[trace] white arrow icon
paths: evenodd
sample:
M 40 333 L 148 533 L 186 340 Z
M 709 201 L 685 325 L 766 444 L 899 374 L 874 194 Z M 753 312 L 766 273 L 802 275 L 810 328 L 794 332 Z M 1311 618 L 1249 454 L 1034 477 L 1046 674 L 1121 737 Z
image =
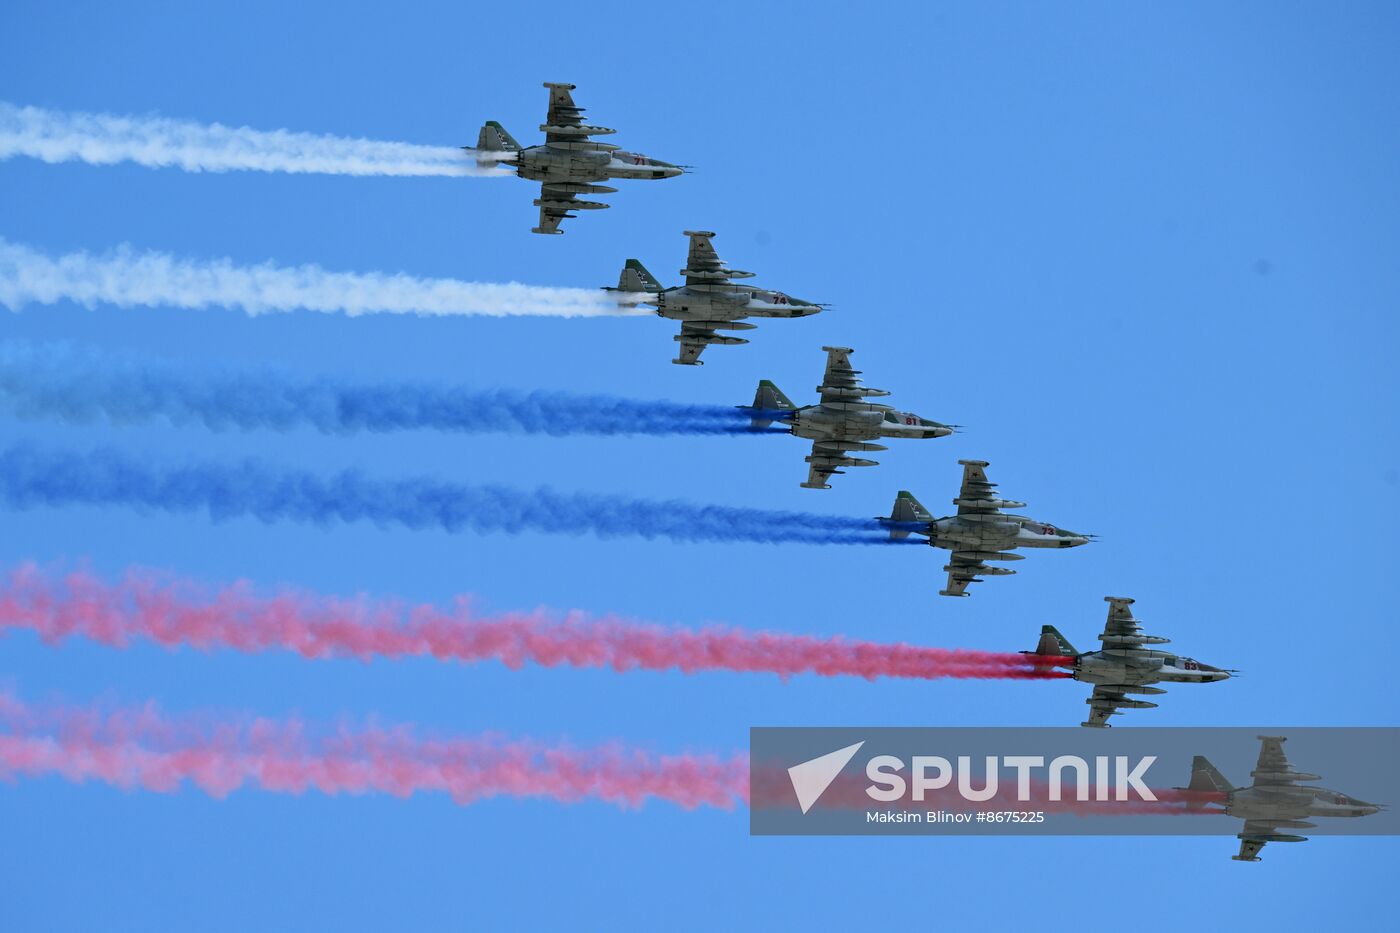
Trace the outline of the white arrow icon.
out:
M 865 742 L 857 743 L 793 766 L 787 770 L 803 814 L 807 813 Z

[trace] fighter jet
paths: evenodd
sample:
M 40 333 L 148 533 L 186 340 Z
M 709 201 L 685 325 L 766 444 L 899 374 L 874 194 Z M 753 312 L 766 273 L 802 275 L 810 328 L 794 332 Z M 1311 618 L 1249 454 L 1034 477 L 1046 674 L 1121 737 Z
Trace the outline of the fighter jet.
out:
M 476 148 L 462 147 L 477 154 L 477 163 L 485 168 L 504 163 L 513 164 L 518 177 L 542 182 L 541 197 L 533 202 L 540 210 L 540 221 L 531 231 L 540 234 L 561 234 L 560 221 L 577 216 L 570 211 L 606 209 L 607 203 L 578 199 L 578 194 L 608 194 L 618 190 L 595 182 L 616 178 L 635 179 L 663 179 L 683 174 L 684 167 L 625 151 L 615 145 L 591 141 L 590 137 L 615 133 L 614 129 L 584 123 L 581 116 L 585 109 L 575 106 L 571 94 L 576 85 L 547 82 L 543 85 L 550 90 L 547 121 L 538 128 L 546 134 L 545 144 L 523 148 L 498 122 L 489 121 L 481 128 Z
M 1170 643 L 1166 637 L 1144 635 L 1130 608 L 1134 599 L 1108 596 L 1104 600 L 1110 604 L 1105 630 L 1099 637 L 1104 647 L 1099 651 L 1079 653 L 1054 626 L 1044 624 L 1038 646 L 1034 652 L 1021 652 L 1026 655 L 1058 658 L 1051 666 L 1070 669 L 1075 680 L 1095 684 L 1092 694 L 1085 702 L 1091 707 L 1090 719 L 1080 724 L 1085 727 L 1108 728 L 1107 719 L 1123 709 L 1155 708 L 1157 703 L 1126 698 L 1128 694 L 1157 695 L 1167 691 L 1149 685 L 1162 682 L 1203 683 L 1225 680 L 1236 672 L 1218 668 L 1166 651 L 1150 649 L 1141 646 Z
M 604 290 L 637 296 L 633 303 L 654 306 L 659 316 L 682 321 L 681 333 L 674 338 L 681 346 L 678 357 L 671 362 L 683 365 L 702 365 L 699 357 L 708 344 L 735 345 L 748 343 L 744 338 L 717 335 L 716 330 L 751 330 L 757 325 L 741 322 L 748 317 L 796 318 L 815 314 L 824 309 L 824 305 L 801 300 L 779 291 L 733 284 L 732 280 L 754 277 L 754 273 L 730 269 L 718 256 L 711 242 L 716 233 L 705 231 L 684 231 L 690 242 L 686 268 L 679 273 L 687 277 L 685 286 L 666 288 L 636 259 L 627 259 L 617 287 Z
M 947 588 L 938 592 L 945 596 L 967 596 L 965 589 L 969 583 L 981 582 L 979 575 L 1011 575 L 1017 571 L 1006 568 L 989 566 L 985 561 L 1023 560 L 1023 555 L 1004 553 L 1019 547 L 1050 548 L 1076 547 L 1088 543 L 1094 537 L 1071 532 L 1024 516 L 1002 513 L 1001 508 L 1022 508 L 1026 503 L 998 498 L 983 469 L 989 464 L 979 460 L 959 460 L 964 469 L 960 494 L 953 502 L 958 508 L 957 515 L 935 519 L 908 490 L 899 492 L 890 516 L 876 519 L 890 526 L 891 539 L 905 539 L 911 532 L 927 536 L 929 545 L 952 551 L 951 561 L 943 568 L 948 574 Z
M 800 485 L 805 488 L 830 489 L 827 481 L 831 475 L 845 472 L 839 468 L 877 466 L 878 461 L 850 456 L 852 452 L 880 451 L 888 449 L 869 440 L 888 437 L 935 438 L 955 433 L 953 427 L 862 399 L 890 395 L 886 390 L 864 387 L 848 360 L 853 349 L 827 346 L 822 348 L 828 355 L 823 383 L 816 388 L 821 394 L 821 403 L 798 408 L 769 380 L 760 381 L 752 407 L 754 429 L 765 429 L 777 421 L 787 423 L 791 434 L 813 440 L 812 454 L 804 459 L 810 464 L 808 480 Z
M 1306 821 L 1306 817 L 1361 817 L 1378 812 L 1382 807 L 1321 787 L 1304 785 L 1299 782 L 1321 780 L 1320 776 L 1294 770 L 1282 750 L 1283 736 L 1259 736 L 1261 747 L 1256 767 L 1251 773 L 1253 786 L 1236 788 L 1203 756 L 1194 756 L 1190 783 L 1186 790 L 1224 795 L 1224 813 L 1246 820 L 1237 838 L 1241 840 L 1239 852 L 1232 860 L 1259 862 L 1258 854 L 1268 842 L 1306 842 L 1306 836 L 1278 833 L 1279 828 L 1296 829 L 1314 828 L 1317 824 Z

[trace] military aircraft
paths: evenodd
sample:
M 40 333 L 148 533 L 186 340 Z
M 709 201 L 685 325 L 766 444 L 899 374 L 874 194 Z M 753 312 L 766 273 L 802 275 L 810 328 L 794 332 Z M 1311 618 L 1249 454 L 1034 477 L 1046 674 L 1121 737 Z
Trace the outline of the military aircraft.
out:
M 1280 828 L 1301 829 L 1316 827 L 1307 817 L 1361 817 L 1378 812 L 1382 807 L 1321 787 L 1305 785 L 1299 782 L 1321 780 L 1320 776 L 1293 770 L 1281 747 L 1286 736 L 1259 736 L 1261 748 L 1255 769 L 1251 773 L 1255 783 L 1248 787 L 1233 787 L 1204 756 L 1194 756 L 1190 783 L 1186 790 L 1224 795 L 1224 812 L 1245 821 L 1242 832 L 1237 836 L 1241 841 L 1239 852 L 1232 860 L 1259 862 L 1258 854 L 1268 842 L 1306 842 L 1305 836 L 1277 832 Z
M 954 428 L 887 405 L 863 401 L 867 398 L 889 396 L 889 391 L 862 386 L 858 371 L 851 368 L 849 356 L 854 351 L 849 348 L 827 346 L 822 348 L 828 355 L 823 383 L 816 388 L 821 394 L 821 403 L 798 408 L 769 380 L 760 381 L 752 407 L 754 429 L 765 429 L 777 421 L 788 424 L 791 434 L 813 440 L 812 454 L 804 459 L 810 464 L 808 480 L 800 484 L 805 488 L 830 489 L 827 481 L 831 475 L 845 472 L 839 467 L 877 466 L 878 461 L 853 457 L 851 452 L 882 451 L 887 447 L 868 441 L 886 437 L 935 438 L 954 434 Z
M 998 498 L 983 469 L 989 464 L 979 460 L 959 460 L 964 469 L 960 493 L 953 502 L 958 508 L 957 515 L 935 519 L 909 491 L 899 491 L 890 516 L 876 519 L 889 526 L 892 540 L 906 538 L 911 532 L 927 536 L 930 546 L 952 550 L 951 561 L 943 568 L 948 574 L 947 588 L 938 592 L 945 596 L 967 596 L 967 584 L 981 581 L 979 575 L 1010 575 L 1017 572 L 1007 568 L 990 566 L 984 562 L 1022 560 L 1023 556 L 1004 552 L 1020 547 L 1049 548 L 1075 547 L 1088 543 L 1094 536 L 1071 532 L 1024 516 L 1002 513 L 1001 508 L 1022 508 L 1026 503 Z
M 592 136 L 611 134 L 616 130 L 583 123 L 581 116 L 585 109 L 575 106 L 571 94 L 576 85 L 544 82 L 550 93 L 547 121 L 538 128 L 546 134 L 545 144 L 523 148 L 498 122 L 489 121 L 481 128 L 476 148 L 462 147 L 477 154 L 477 163 L 485 168 L 503 163 L 513 164 L 517 176 L 542 183 L 541 197 L 533 202 L 540 210 L 540 221 L 531 231 L 540 234 L 561 234 L 560 221 L 577 216 L 570 211 L 606 209 L 607 203 L 578 199 L 578 194 L 608 194 L 618 190 L 595 182 L 611 179 L 663 179 L 683 174 L 685 168 L 621 149 L 615 145 L 591 141 Z
M 1050 666 L 1069 668 L 1075 680 L 1095 684 L 1092 694 L 1085 702 L 1091 707 L 1090 719 L 1080 724 L 1087 727 L 1108 728 L 1107 719 L 1123 709 L 1156 708 L 1156 703 L 1128 698 L 1127 694 L 1156 695 L 1167 691 L 1149 685 L 1161 682 L 1204 683 L 1225 680 L 1237 672 L 1218 668 L 1166 651 L 1150 649 L 1141 646 L 1169 643 L 1168 638 L 1142 634 L 1139 620 L 1135 619 L 1130 608 L 1134 601 L 1131 597 L 1103 597 L 1110 605 L 1105 631 L 1099 636 L 1104 647 L 1099 651 L 1079 653 L 1054 626 L 1044 624 L 1036 651 L 1021 653 L 1033 656 L 1053 656 L 1059 659 Z
M 699 357 L 708 344 L 737 345 L 749 342 L 737 337 L 717 335 L 716 330 L 751 330 L 757 325 L 742 322 L 747 317 L 795 318 L 813 315 L 824 309 L 824 305 L 801 300 L 779 291 L 733 284 L 732 280 L 754 277 L 754 273 L 730 269 L 718 256 L 711 242 L 716 233 L 705 231 L 683 231 L 690 241 L 686 268 L 679 273 L 687 277 L 685 286 L 666 288 L 636 259 L 627 259 L 617 287 L 604 290 L 636 296 L 632 303 L 655 306 L 658 316 L 681 321 L 681 333 L 674 338 L 682 345 L 674 364 L 702 365 Z

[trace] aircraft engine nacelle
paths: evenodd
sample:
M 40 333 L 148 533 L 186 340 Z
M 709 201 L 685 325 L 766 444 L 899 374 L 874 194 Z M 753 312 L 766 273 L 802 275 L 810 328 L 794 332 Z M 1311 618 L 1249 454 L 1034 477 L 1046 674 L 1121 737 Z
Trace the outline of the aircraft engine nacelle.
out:
M 842 414 L 826 411 L 820 406 L 814 406 L 806 410 L 803 415 L 803 420 L 812 424 L 840 424 L 846 422 L 846 417 Z
M 996 543 L 1004 542 L 1010 546 L 1017 538 L 1021 526 L 1017 523 L 998 520 L 993 516 L 980 516 L 981 520 L 973 522 L 968 520 L 977 516 L 964 515 L 956 517 L 950 526 L 951 537 L 962 538 L 974 546 L 979 544 L 989 548 L 994 547 Z M 1010 557 L 999 551 L 987 551 L 997 556 L 985 559 L 1005 560 L 1018 558 Z
M 556 148 L 537 147 L 525 151 L 519 158 L 519 163 L 534 169 L 565 171 L 580 167 L 590 167 L 598 168 L 610 162 L 612 157 L 609 152 L 583 150 L 573 151 L 561 151 Z
M 1138 671 L 1149 670 L 1160 670 L 1164 665 L 1166 659 L 1159 657 L 1136 657 L 1130 656 L 1125 659 L 1128 666 Z

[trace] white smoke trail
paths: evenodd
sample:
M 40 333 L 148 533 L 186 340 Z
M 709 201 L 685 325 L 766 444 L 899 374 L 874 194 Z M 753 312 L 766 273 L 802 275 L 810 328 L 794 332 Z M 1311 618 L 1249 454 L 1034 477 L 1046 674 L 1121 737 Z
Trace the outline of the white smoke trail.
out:
M 83 305 L 158 306 L 198 309 L 213 307 L 238 308 L 250 315 L 301 310 L 348 314 L 392 313 L 424 315 L 593 317 L 648 314 L 610 299 L 602 290 L 424 278 L 404 274 L 331 272 L 313 264 L 286 268 L 269 263 L 240 267 L 228 259 L 188 260 L 157 252 L 137 252 L 127 246 L 99 255 L 82 252 L 50 256 L 0 238 L 0 305 L 16 311 L 29 304 L 51 304 L 65 300 Z
M 151 167 L 177 167 L 189 172 L 253 171 L 378 176 L 502 176 L 511 174 L 501 168 L 477 166 L 477 158 L 491 158 L 486 154 L 469 154 L 455 147 L 421 145 L 277 130 L 273 131 L 195 123 L 154 116 L 131 116 L 53 111 L 0 101 L 0 160 L 20 154 L 53 163 L 77 160 L 100 166 L 128 161 Z

